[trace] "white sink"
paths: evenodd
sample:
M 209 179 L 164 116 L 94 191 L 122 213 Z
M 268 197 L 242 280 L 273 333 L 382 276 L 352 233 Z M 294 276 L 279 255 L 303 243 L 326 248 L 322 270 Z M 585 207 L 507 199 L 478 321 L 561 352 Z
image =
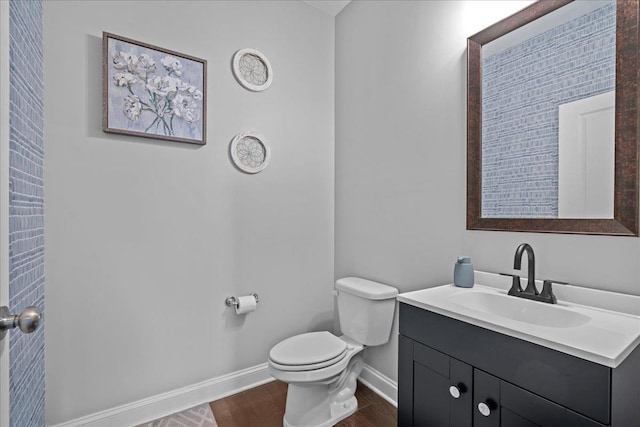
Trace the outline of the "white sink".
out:
M 573 303 L 564 299 L 555 304 L 544 303 L 506 295 L 511 282 L 504 282 L 504 289 L 476 284 L 472 289 L 460 288 L 453 285 L 447 285 L 400 294 L 397 299 L 401 302 L 534 343 L 600 364 L 615 368 L 623 361 L 640 342 L 640 315 L 620 312 L 601 308 Z M 600 300 L 628 301 L 631 305 L 640 307 L 640 297 L 601 291 L 596 291 Z M 564 285 L 563 289 L 564 295 L 583 291 L 579 288 L 574 286 L 575 292 Z
M 543 303 L 535 303 L 531 301 L 498 293 L 491 293 L 475 290 L 464 290 L 452 296 L 457 304 L 473 310 L 502 317 L 506 319 L 538 325 L 557 328 L 569 328 L 586 324 L 591 318 L 587 315 L 560 306 Z

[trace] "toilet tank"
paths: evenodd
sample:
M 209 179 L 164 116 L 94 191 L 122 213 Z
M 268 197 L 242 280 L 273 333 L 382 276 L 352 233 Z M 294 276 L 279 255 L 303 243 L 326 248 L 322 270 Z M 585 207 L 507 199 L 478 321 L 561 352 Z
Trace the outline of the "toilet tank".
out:
M 336 283 L 340 327 L 343 334 L 361 344 L 369 346 L 381 345 L 389 341 L 392 326 L 398 290 L 393 287 L 361 278 L 350 277 L 339 279 Z

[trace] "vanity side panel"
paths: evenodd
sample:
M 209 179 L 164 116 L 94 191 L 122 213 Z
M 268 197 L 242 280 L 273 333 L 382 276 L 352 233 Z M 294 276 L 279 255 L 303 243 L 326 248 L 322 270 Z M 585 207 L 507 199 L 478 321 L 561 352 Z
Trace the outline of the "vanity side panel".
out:
M 634 351 L 616 368 L 612 370 L 611 423 L 611 427 L 623 427 L 627 426 L 640 425 L 640 347 L 636 347 Z
M 398 427 L 408 427 L 413 426 L 413 395 L 414 391 L 413 376 L 413 367 L 414 363 L 413 350 L 414 341 L 399 334 L 398 381 Z
M 400 333 L 433 348 L 498 377 L 604 424 L 609 424 L 610 419 L 611 385 L 611 369 L 585 360 L 444 316 L 406 304 L 400 303 Z

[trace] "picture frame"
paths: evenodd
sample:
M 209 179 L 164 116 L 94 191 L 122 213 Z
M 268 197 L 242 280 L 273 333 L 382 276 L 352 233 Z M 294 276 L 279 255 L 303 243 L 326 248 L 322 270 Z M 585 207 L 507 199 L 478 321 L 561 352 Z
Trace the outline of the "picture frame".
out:
M 203 145 L 206 144 L 207 81 L 207 64 L 206 60 L 106 32 L 103 32 L 103 132 Z

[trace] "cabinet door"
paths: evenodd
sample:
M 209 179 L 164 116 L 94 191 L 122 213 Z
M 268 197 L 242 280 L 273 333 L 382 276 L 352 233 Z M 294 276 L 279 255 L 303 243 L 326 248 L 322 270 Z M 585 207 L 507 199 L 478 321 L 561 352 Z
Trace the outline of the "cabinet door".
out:
M 474 406 L 473 423 L 474 427 L 603 427 L 603 425 L 573 412 L 559 405 L 505 381 L 499 379 L 478 369 L 474 369 Z
M 514 427 L 539 427 L 538 425 L 514 413 L 506 408 L 502 407 L 501 410 L 501 425 L 507 427 L 505 426 Z
M 564 407 L 500 379 L 500 403 L 502 415 L 502 426 L 509 426 L 513 425 L 505 421 L 504 415 L 507 410 L 530 422 L 532 426 L 549 427 L 561 426 L 566 427 L 603 427 L 604 425 L 580 415 Z M 521 424 L 524 426 L 529 424 Z
M 435 350 L 400 335 L 399 401 L 398 420 L 398 426 L 435 427 L 451 426 L 458 427 L 471 427 L 472 423 L 471 405 L 472 401 L 472 381 L 473 371 L 472 367 Z
M 501 427 L 500 398 L 500 381 L 499 379 L 480 370 L 474 368 L 473 375 L 473 382 L 474 386 L 473 391 L 473 427 Z

